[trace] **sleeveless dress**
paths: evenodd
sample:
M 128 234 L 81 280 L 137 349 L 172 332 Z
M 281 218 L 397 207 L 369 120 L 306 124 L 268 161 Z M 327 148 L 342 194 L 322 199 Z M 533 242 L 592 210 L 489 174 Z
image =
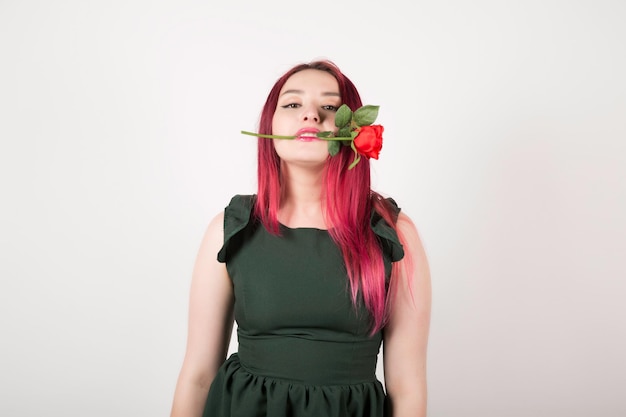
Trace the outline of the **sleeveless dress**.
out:
M 218 254 L 218 261 L 225 262 L 233 284 L 235 300 L 234 311 L 237 324 L 238 352 L 231 355 L 220 368 L 210 388 L 203 417 L 384 417 L 386 397 L 382 385 L 375 375 L 378 352 L 382 341 L 381 331 L 370 337 L 370 315 L 362 303 L 355 309 L 351 299 L 346 269 L 340 252 L 327 231 L 313 228 L 290 228 L 280 224 L 280 236 L 271 235 L 251 214 L 256 196 L 235 195 L 224 211 L 224 244 Z M 395 231 L 375 212 L 371 216 L 371 227 L 379 239 L 383 253 L 387 279 L 391 272 L 391 263 L 399 260 L 405 255 Z M 394 201 L 388 198 L 390 203 L 399 211 Z

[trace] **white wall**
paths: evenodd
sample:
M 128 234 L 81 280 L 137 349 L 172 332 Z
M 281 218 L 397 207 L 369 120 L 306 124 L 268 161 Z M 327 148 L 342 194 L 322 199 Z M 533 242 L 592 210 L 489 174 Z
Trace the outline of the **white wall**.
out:
M 255 141 L 238 131 L 255 129 L 260 107 L 276 78 L 294 64 L 322 57 L 333 59 L 358 86 L 366 103 L 382 106 L 378 121 L 386 127 L 384 150 L 373 166 L 375 189 L 394 197 L 419 227 L 431 260 L 434 300 L 429 362 L 430 416 L 492 417 L 621 416 L 626 414 L 626 326 L 624 322 L 626 219 L 626 53 L 626 4 L 622 1 L 331 1 L 303 2 L 281 1 L 77 1 L 0 0 L 0 322 L 1 416 L 167 416 L 184 349 L 189 278 L 198 245 L 207 222 L 226 205 L 232 194 L 255 191 Z

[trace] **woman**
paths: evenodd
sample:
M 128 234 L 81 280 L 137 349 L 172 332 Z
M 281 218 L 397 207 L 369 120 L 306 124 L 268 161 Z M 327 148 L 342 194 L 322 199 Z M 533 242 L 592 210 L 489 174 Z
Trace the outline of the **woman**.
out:
M 337 155 L 330 156 L 327 141 L 316 137 L 317 132 L 336 131 L 335 112 L 343 103 L 354 110 L 363 106 L 354 84 L 331 62 L 319 61 L 294 67 L 276 82 L 261 113 L 260 134 L 295 136 L 294 140 L 258 138 L 258 193 L 253 196 L 235 196 L 224 211 L 210 222 L 198 253 L 191 286 L 187 350 L 175 392 L 171 416 L 295 416 L 411 416 L 426 416 L 426 357 L 430 310 L 430 278 L 426 256 L 415 226 L 391 199 L 385 199 L 370 189 L 370 168 L 367 156 L 351 168 L 355 155 L 350 146 L 341 146 Z M 225 361 L 234 317 L 238 324 L 238 352 Z M 376 359 L 382 341 L 385 389 L 375 376 Z

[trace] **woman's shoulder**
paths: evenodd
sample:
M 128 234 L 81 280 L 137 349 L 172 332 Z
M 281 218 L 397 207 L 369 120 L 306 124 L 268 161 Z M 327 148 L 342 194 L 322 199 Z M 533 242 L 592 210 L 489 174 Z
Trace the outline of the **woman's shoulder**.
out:
M 224 209 L 213 215 L 209 222 L 205 232 L 207 238 L 214 240 L 218 240 L 221 242 L 227 241 L 240 230 L 249 222 L 250 216 L 253 208 L 256 195 L 252 194 L 237 194 L 232 197 Z
M 384 221 L 388 224 L 392 223 L 396 226 L 394 227 L 403 229 L 412 227 L 416 228 L 411 218 L 401 207 L 393 197 L 383 196 L 377 193 L 373 193 L 372 200 L 372 219 L 379 219 Z
M 402 236 L 403 246 L 406 251 L 411 254 L 412 259 L 413 257 L 412 263 L 418 263 L 421 265 L 427 265 L 426 253 L 423 240 L 418 228 L 411 217 L 404 212 L 400 212 L 397 219 L 396 227 L 398 234 Z
M 256 200 L 256 194 L 235 194 L 230 200 L 226 208 L 227 209 L 230 207 L 241 208 L 245 208 L 252 209 Z
M 394 256 L 395 260 L 398 260 L 404 256 L 404 252 L 416 250 L 419 252 L 423 251 L 423 242 L 416 226 L 410 215 L 405 212 L 394 198 L 374 193 L 373 198 L 373 209 L 371 221 L 372 227 L 378 236 L 387 239 L 390 244 L 391 248 L 395 249 Z
M 389 197 L 384 197 L 377 193 L 372 193 L 372 207 L 370 219 L 370 226 L 372 230 L 382 244 L 383 252 L 394 262 L 401 260 L 404 256 L 404 249 L 397 228 L 398 217 L 401 212 L 400 208 L 394 199 Z
M 252 194 L 237 194 L 231 198 L 230 202 L 225 208 L 223 213 L 224 229 L 225 236 L 226 238 L 240 230 L 247 225 L 250 221 L 256 199 L 256 195 Z
M 395 199 L 389 196 L 384 196 L 378 192 L 372 191 L 370 195 L 370 199 L 372 210 L 371 216 L 374 217 L 379 216 L 391 220 L 395 223 L 397 219 L 398 214 L 400 213 L 401 209 Z
M 221 234 L 223 243 L 222 247 L 218 253 L 218 261 L 225 262 L 228 257 L 231 244 L 234 238 L 251 223 L 253 209 L 256 199 L 256 195 L 252 194 L 238 194 L 233 196 L 223 212 L 219 213 L 213 220 L 217 222 L 221 222 L 222 226 Z

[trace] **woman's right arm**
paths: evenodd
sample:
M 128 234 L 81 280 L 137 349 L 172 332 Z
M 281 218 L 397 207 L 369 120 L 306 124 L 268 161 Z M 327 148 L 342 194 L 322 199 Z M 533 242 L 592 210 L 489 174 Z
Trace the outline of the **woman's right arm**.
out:
M 226 358 L 233 325 L 233 305 L 234 301 L 232 284 L 224 264 L 217 261 L 217 254 L 223 244 L 223 212 L 211 221 L 204 235 L 193 270 L 189 302 L 188 336 L 185 356 L 176 387 L 171 413 L 171 417 L 201 417 L 209 388 L 219 368 Z

